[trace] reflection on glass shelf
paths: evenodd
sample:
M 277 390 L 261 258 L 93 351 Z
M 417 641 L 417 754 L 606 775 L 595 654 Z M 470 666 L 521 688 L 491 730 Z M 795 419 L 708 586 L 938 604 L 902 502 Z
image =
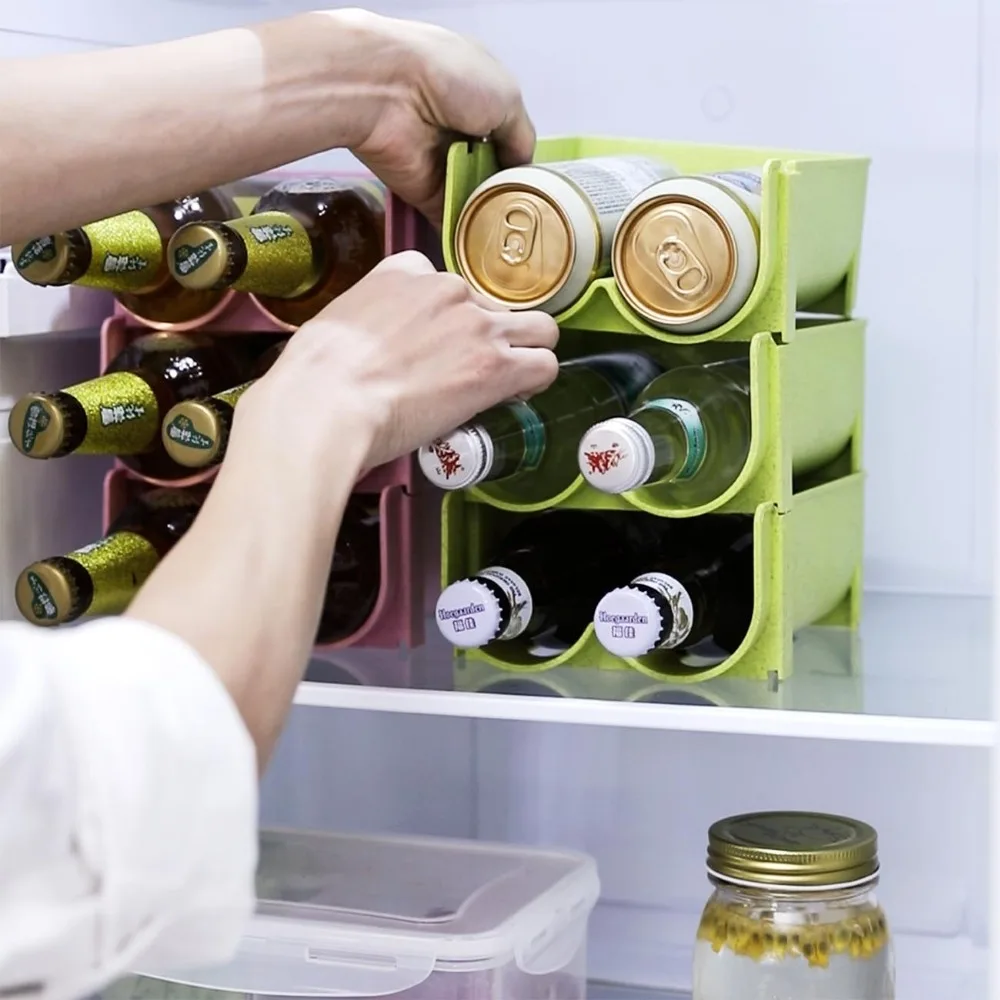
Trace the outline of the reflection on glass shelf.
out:
M 984 745 L 991 744 L 991 602 L 984 598 L 870 594 L 866 599 L 863 627 L 856 633 L 840 628 L 807 628 L 795 636 L 793 674 L 781 683 L 723 675 L 710 681 L 686 684 L 660 680 L 630 669 L 604 670 L 565 666 L 534 673 L 511 673 L 473 659 L 455 657 L 430 623 L 427 644 L 411 652 L 351 650 L 325 654 L 314 659 L 298 699 L 300 703 L 422 713 L 531 719 L 659 728 L 680 728 L 809 736 Z

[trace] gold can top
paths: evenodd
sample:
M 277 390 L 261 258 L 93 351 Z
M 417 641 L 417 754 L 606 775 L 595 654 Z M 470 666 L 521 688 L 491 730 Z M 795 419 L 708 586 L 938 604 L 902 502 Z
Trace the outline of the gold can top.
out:
M 221 226 L 211 223 L 189 223 L 178 230 L 170 240 L 167 253 L 170 272 L 176 281 L 184 287 L 193 290 L 209 290 L 225 285 L 233 265 L 232 251 Z
M 42 626 L 56 626 L 73 620 L 80 615 L 80 595 L 70 567 L 66 565 L 60 565 L 61 560 L 44 560 L 32 564 L 22 571 L 15 584 L 15 600 L 21 614 L 31 623 Z
M 49 459 L 59 454 L 65 443 L 70 427 L 70 421 L 65 409 L 53 396 L 43 393 L 30 393 L 18 400 L 10 412 L 8 427 L 10 438 L 16 449 L 28 457 L 39 459 Z
M 512 185 L 497 185 L 472 198 L 465 206 L 459 219 L 455 239 L 455 253 L 462 276 L 480 292 L 498 301 L 526 309 L 535 308 L 550 299 L 564 286 L 570 275 L 576 252 L 575 232 L 564 210 L 545 194 Z
M 79 230 L 71 230 L 41 237 L 12 247 L 12 260 L 17 271 L 25 280 L 37 285 L 57 285 L 68 283 L 75 264 L 79 261 L 81 252 L 85 252 L 86 241 L 82 238 Z
M 723 880 L 745 882 L 773 887 L 825 887 L 862 882 L 874 878 L 879 870 L 876 830 L 865 823 L 841 816 L 801 812 L 770 812 L 735 816 L 715 823 L 709 830 L 708 866 L 710 872 Z
M 195 400 L 181 403 L 173 407 L 167 414 L 162 426 L 162 439 L 164 447 L 171 458 L 180 465 L 190 468 L 202 468 L 215 464 L 228 439 L 229 421 L 211 400 Z
M 710 207 L 679 195 L 665 195 L 638 206 L 622 223 L 613 248 L 613 270 L 622 294 L 639 314 L 657 323 L 690 323 L 708 315 L 720 305 L 734 283 L 737 264 L 737 247 L 731 229 L 722 217 Z

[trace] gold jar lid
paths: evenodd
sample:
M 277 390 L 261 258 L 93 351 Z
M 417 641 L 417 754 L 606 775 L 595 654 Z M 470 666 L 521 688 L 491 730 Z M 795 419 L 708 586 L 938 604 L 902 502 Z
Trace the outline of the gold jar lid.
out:
M 737 248 L 732 231 L 723 218 L 709 206 L 680 195 L 665 195 L 640 205 L 622 224 L 613 247 L 613 270 L 623 296 L 639 314 L 655 322 L 667 325 L 691 323 L 708 315 L 720 305 L 732 287 L 736 276 Z
M 189 468 L 201 468 L 214 464 L 228 437 L 228 426 L 210 400 L 195 400 L 179 404 L 169 411 L 162 425 L 162 439 L 165 450 L 176 463 Z
M 189 223 L 176 232 L 168 245 L 168 265 L 172 275 L 182 286 L 191 290 L 211 290 L 224 283 L 233 265 L 230 246 L 219 226 L 207 223 Z
M 875 877 L 879 870 L 876 831 L 866 823 L 840 816 L 801 812 L 771 812 L 735 816 L 715 823 L 709 830 L 708 870 L 722 880 L 744 882 L 773 887 L 825 887 L 863 882 Z
M 18 400 L 12 409 L 8 421 L 8 429 L 11 440 L 17 450 L 30 458 L 47 459 L 58 455 L 63 447 L 70 429 L 70 421 L 64 407 L 53 396 L 43 393 L 29 393 Z
M 474 196 L 465 206 L 459 219 L 455 239 L 455 252 L 461 274 L 478 291 L 500 302 L 524 309 L 537 308 L 558 293 L 570 277 L 576 253 L 575 232 L 565 211 L 546 194 L 517 185 L 500 184 Z
M 21 572 L 15 584 L 15 600 L 21 614 L 31 623 L 42 626 L 57 626 L 79 617 L 79 592 L 71 571 L 67 566 L 60 566 L 57 562 L 47 560 L 33 563 Z
M 86 248 L 86 240 L 78 229 L 41 237 L 12 247 L 11 258 L 18 273 L 26 280 L 37 285 L 56 285 L 66 283 L 66 276 L 78 259 L 81 251 Z

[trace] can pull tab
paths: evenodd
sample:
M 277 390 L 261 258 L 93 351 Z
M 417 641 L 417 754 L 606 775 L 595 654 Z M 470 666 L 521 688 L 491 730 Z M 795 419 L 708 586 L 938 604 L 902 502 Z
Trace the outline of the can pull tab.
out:
M 696 297 L 702 294 L 710 283 L 711 277 L 708 267 L 685 241 L 676 235 L 670 235 L 661 242 L 654 253 L 657 266 L 672 291 L 680 298 Z
M 541 217 L 536 207 L 527 200 L 515 202 L 508 207 L 502 218 L 500 229 L 500 256 L 509 266 L 517 266 L 523 264 L 531 257 L 541 226 Z

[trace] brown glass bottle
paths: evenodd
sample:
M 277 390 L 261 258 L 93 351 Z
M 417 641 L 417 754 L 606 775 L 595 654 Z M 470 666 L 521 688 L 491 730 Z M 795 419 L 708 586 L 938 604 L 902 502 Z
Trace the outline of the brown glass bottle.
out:
M 173 279 L 167 264 L 167 246 L 172 236 L 184 225 L 204 220 L 235 220 L 242 214 L 232 196 L 221 190 L 215 189 L 36 239 L 14 247 L 11 254 L 15 267 L 26 280 L 41 285 L 79 284 L 112 291 L 124 307 L 146 323 L 158 327 L 194 324 L 216 310 L 225 294 L 222 290 L 184 288 Z
M 191 526 L 205 496 L 205 488 L 186 489 L 158 489 L 147 491 L 133 500 L 115 520 L 104 539 L 62 556 L 47 558 L 31 564 L 22 571 L 15 584 L 15 599 L 21 614 L 34 625 L 51 626 L 73 621 L 83 616 L 110 615 L 124 611 L 157 564 Z
M 365 623 L 375 608 L 381 584 L 381 558 L 379 496 L 356 493 L 349 501 L 344 514 L 331 565 L 324 605 L 316 637 L 317 644 L 329 644 L 341 641 L 355 634 Z
M 384 193 L 374 182 L 347 179 L 319 178 L 281 182 L 262 198 L 251 215 L 238 220 L 190 224 L 176 233 L 168 249 L 169 266 L 176 280 L 188 289 L 232 289 L 253 294 L 262 307 L 287 328 L 297 328 L 368 273 L 384 256 L 385 218 Z
M 225 455 L 237 403 L 244 393 L 253 385 L 254 381 L 264 375 L 278 358 L 288 340 L 282 339 L 270 348 L 257 360 L 250 380 L 207 398 L 187 400 L 172 407 L 163 420 L 161 432 L 163 447 L 172 460 L 188 469 L 206 468 L 221 463 Z
M 40 459 L 60 457 L 72 453 L 117 455 L 129 467 L 150 478 L 169 481 L 190 475 L 189 470 L 172 461 L 162 446 L 160 427 L 163 415 L 181 400 L 208 396 L 247 379 L 266 339 L 259 336 L 231 336 L 212 338 L 204 335 L 163 332 L 143 335 L 134 340 L 112 361 L 104 375 L 57 392 L 27 394 L 14 405 L 9 418 L 9 431 L 13 445 L 26 456 Z

